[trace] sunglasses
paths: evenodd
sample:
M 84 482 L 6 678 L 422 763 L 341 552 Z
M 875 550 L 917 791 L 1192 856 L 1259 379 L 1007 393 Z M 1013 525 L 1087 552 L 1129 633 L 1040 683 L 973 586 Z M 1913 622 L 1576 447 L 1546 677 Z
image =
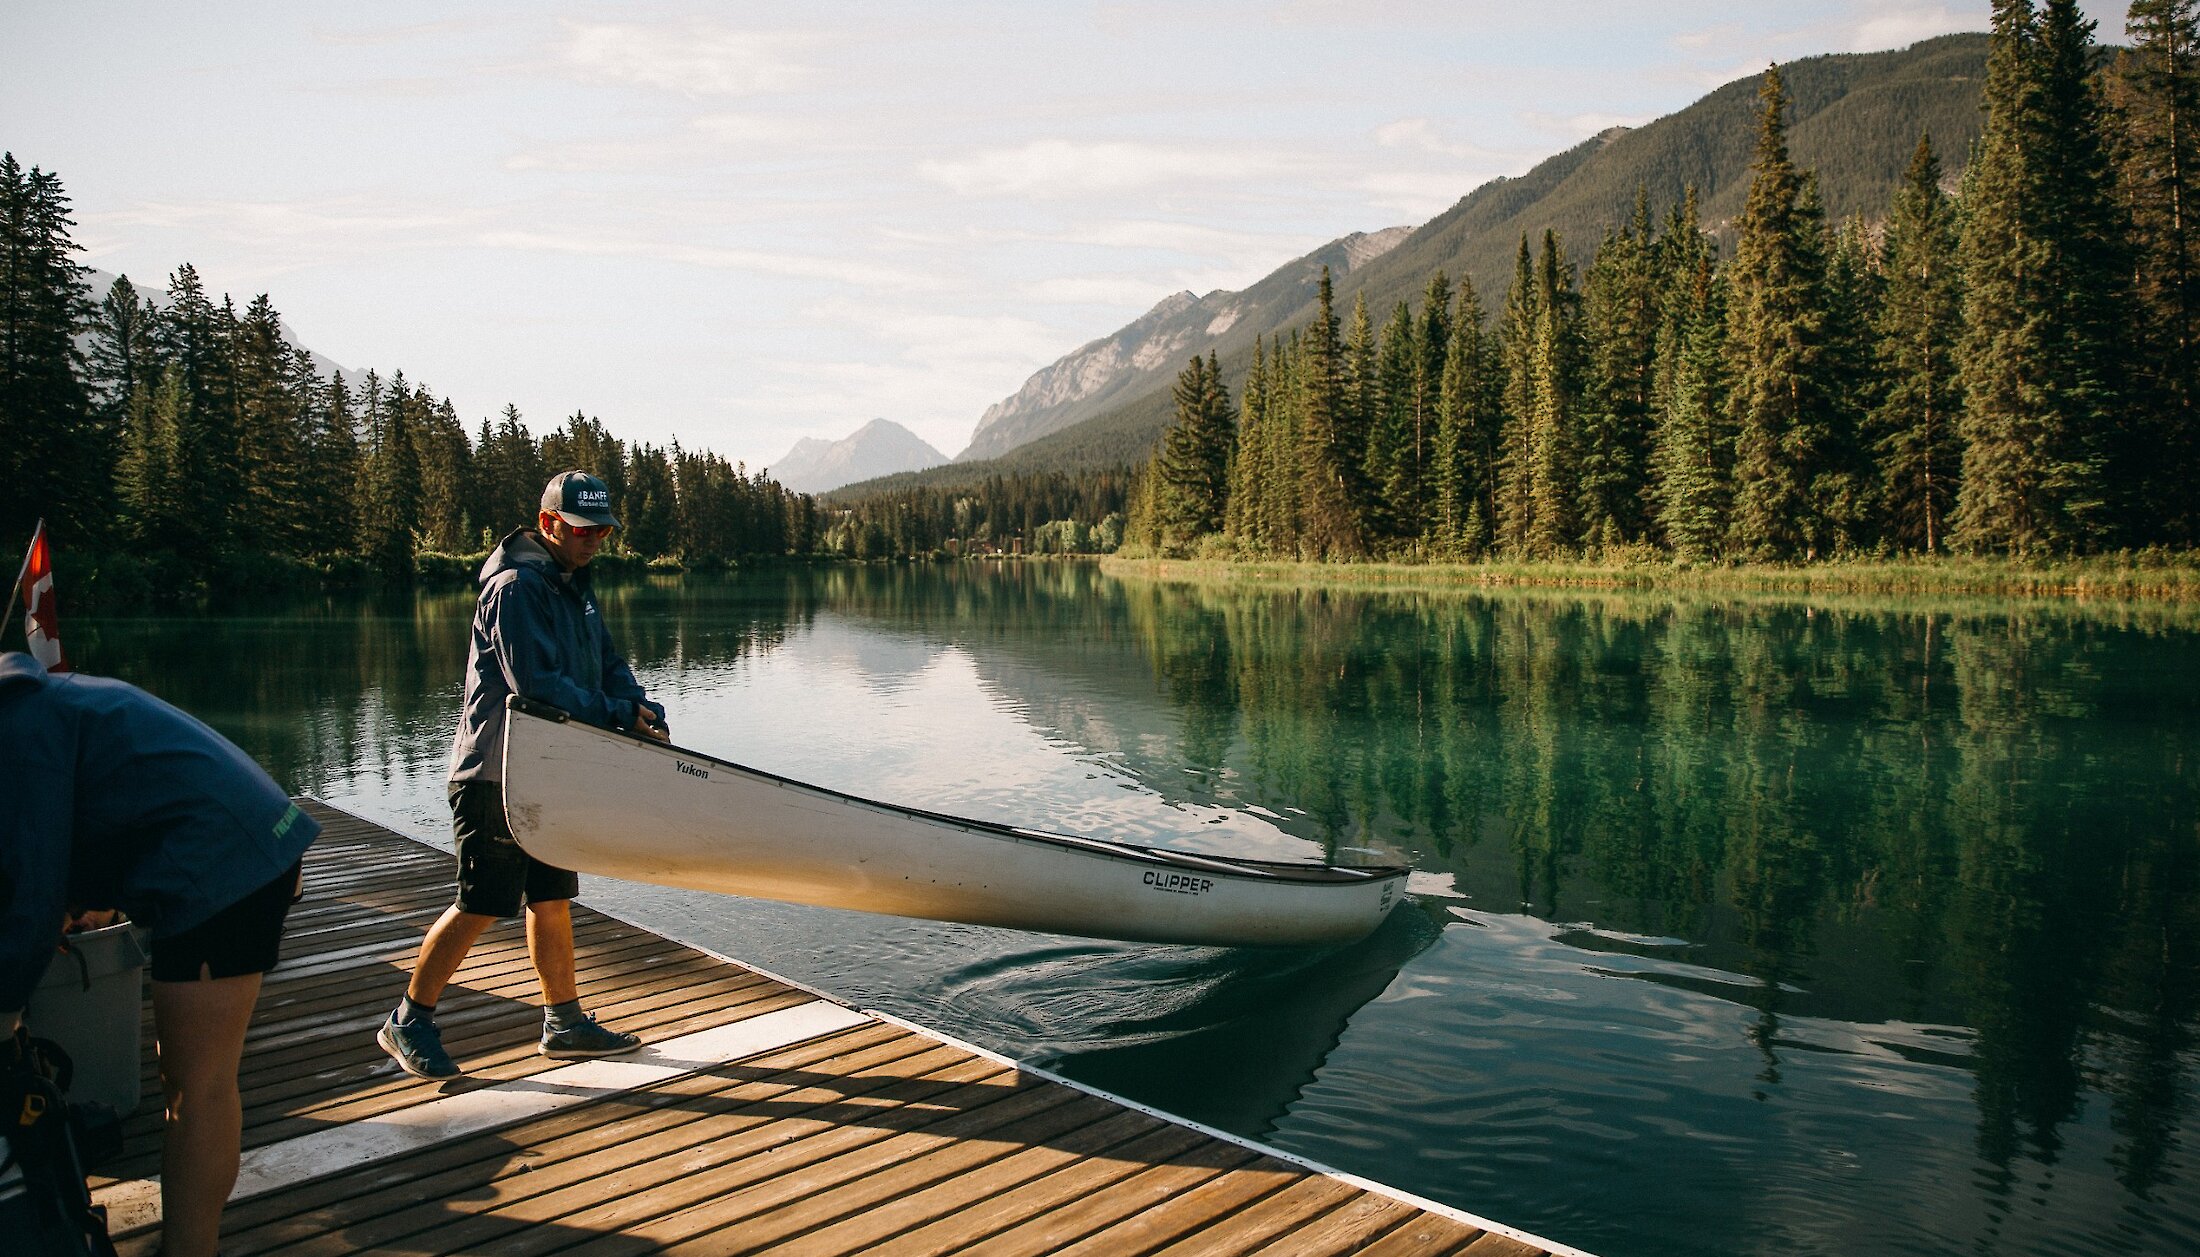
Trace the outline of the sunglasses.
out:
M 567 524 L 567 528 L 569 532 L 578 537 L 587 538 L 595 538 L 605 536 L 613 531 L 614 525 L 607 524 L 593 525 L 573 525 Z

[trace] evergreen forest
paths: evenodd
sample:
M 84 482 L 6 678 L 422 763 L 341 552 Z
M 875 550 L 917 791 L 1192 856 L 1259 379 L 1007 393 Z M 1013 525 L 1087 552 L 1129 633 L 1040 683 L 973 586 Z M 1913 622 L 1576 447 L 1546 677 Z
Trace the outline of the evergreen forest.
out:
M 75 574 L 103 598 L 156 603 L 227 589 L 412 580 L 426 570 L 458 576 L 506 530 L 533 523 L 543 483 L 559 470 L 582 467 L 607 481 L 623 523 L 601 561 L 610 569 L 641 562 L 706 567 L 791 556 L 896 557 L 962 547 L 1008 552 L 1113 549 L 1120 536 L 1128 469 L 1073 477 L 1046 473 L 1000 476 L 951 492 L 917 489 L 830 508 L 709 451 L 620 440 L 597 418 L 578 412 L 538 437 L 513 405 L 469 430 L 450 402 L 400 370 L 348 379 L 287 340 L 280 316 L 266 293 L 245 306 L 211 296 L 192 265 L 181 265 L 156 295 L 119 276 L 95 302 L 71 235 L 70 203 L 56 174 L 20 165 L 12 153 L 0 157 L 0 477 L 12 489 L 0 510 L 0 546 L 25 544 L 41 518 Z
M 1588 560 L 1704 564 L 1958 553 L 2032 558 L 2200 545 L 2192 184 L 2200 103 L 2200 0 L 2136 0 L 2127 49 L 2103 50 L 2075 0 L 1995 0 L 1978 139 L 1953 155 L 1922 133 L 1883 213 L 1831 216 L 1816 173 L 1790 157 L 1788 91 L 1776 66 L 1762 76 L 1748 192 L 1735 218 L 1707 224 L 1695 193 L 1657 205 L 1645 189 L 1588 250 L 1551 229 L 1521 236 L 1501 295 L 1436 271 L 1414 301 L 1338 311 L 1326 275 L 1310 322 L 1259 341 L 1242 369 L 1195 357 L 1175 380 L 1174 421 L 1140 465 L 964 467 L 951 484 L 902 477 L 815 499 L 705 450 L 625 441 L 580 411 L 538 436 L 514 407 L 471 423 L 405 372 L 327 373 L 290 341 L 267 294 L 239 309 L 184 264 L 153 294 L 122 278 L 96 297 L 76 256 L 69 201 L 56 174 L 0 157 L 0 533 L 18 546 L 43 517 L 60 548 L 114 589 L 156 599 L 230 583 L 272 587 L 461 571 L 502 532 L 530 521 L 546 475 L 576 465 L 608 481 L 623 519 L 608 564 L 707 566 L 790 556 L 876 558 L 963 553 L 1085 552 L 1349 561 Z
M 1662 208 L 1638 191 L 1631 215 L 1605 232 L 1582 268 L 1557 232 L 1519 238 L 1512 281 L 1492 311 L 1470 281 L 1431 275 L 1417 307 L 1336 311 L 1326 274 L 1311 323 L 1259 344 L 1233 398 L 1216 357 L 1192 360 L 1176 380 L 1174 421 L 1132 485 L 1125 538 L 1134 552 L 1327 560 L 1630 557 L 1686 562 L 1794 562 L 1872 554 L 2078 555 L 2200 542 L 2200 432 L 2195 432 L 2193 160 L 2200 8 L 2193 0 L 2140 0 L 2131 7 L 2132 47 L 2105 57 L 2075 0 L 1996 0 L 1979 137 L 1953 187 L 1930 134 L 1922 135 L 1883 219 L 1828 216 L 1816 177 L 1788 154 L 1786 92 L 1777 66 L 1764 73 L 1749 191 L 1722 258 L 1692 193 Z

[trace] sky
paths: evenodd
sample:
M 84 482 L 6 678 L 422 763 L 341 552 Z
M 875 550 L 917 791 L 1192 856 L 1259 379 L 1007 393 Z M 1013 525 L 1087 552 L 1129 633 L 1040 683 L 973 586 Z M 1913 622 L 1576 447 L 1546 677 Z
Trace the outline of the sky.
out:
M 303 343 L 350 369 L 399 370 L 453 404 L 470 430 L 511 403 L 538 436 L 579 410 L 626 440 L 685 445 L 765 468 L 805 436 L 837 441 L 876 417 L 899 422 L 951 457 L 965 448 L 983 412 L 1053 360 L 1130 322 L 1172 292 L 1241 288 L 1331 239 L 1429 219 L 1492 177 L 1513 175 L 1611 125 L 1647 123 L 1776 60 L 1887 48 L 1986 25 L 1990 0 L 1667 0 L 1654 4 L 1581 0 L 1235 0 L 1103 3 L 888 0 L 873 3 L 219 2 L 212 0 L 6 0 L 0 17 L 0 149 L 59 176 L 73 203 L 82 261 L 158 292 L 181 262 L 240 305 L 265 292 Z M 2087 3 L 2104 40 L 2122 40 L 2122 4 Z

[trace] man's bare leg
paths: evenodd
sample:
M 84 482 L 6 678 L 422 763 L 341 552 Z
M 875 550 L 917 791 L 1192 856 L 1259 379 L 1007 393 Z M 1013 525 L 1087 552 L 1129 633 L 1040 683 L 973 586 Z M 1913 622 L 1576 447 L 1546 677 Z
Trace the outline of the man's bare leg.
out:
M 530 958 L 538 976 L 545 1006 L 564 1004 L 577 999 L 575 948 L 569 900 L 529 902 L 526 911 L 526 935 Z
M 407 998 L 417 1005 L 433 1006 L 480 936 L 496 920 L 495 916 L 465 912 L 453 904 L 431 927 L 424 941 L 407 989 Z M 568 932 L 568 952 L 570 956 L 570 936 Z
M 574 936 L 569 901 L 554 900 L 530 903 L 526 915 L 530 956 L 541 984 L 545 1007 L 545 1023 L 541 1051 L 554 1059 L 578 1059 L 624 1054 L 640 1047 L 638 1036 L 601 1027 L 581 1010 L 577 991 Z
M 238 1173 L 241 1133 L 241 1103 L 238 1076 L 244 1040 L 262 982 L 260 974 L 191 982 L 152 982 L 159 1069 L 166 1105 L 162 1163 L 162 1250 L 166 1257 L 210 1257 L 217 1252 L 221 1212 Z

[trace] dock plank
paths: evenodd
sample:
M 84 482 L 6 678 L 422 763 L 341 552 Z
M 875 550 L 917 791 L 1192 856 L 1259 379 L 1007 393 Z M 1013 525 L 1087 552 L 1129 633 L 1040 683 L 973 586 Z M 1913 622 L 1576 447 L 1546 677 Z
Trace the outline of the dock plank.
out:
M 484 935 L 438 1007 L 448 1046 L 469 1072 L 441 1084 L 404 1075 L 374 1044 L 373 1033 L 400 993 L 424 933 L 450 902 L 449 854 L 309 799 L 300 801 L 325 827 L 307 862 L 306 898 L 292 911 L 282 965 L 265 983 L 240 1072 L 248 1149 L 266 1149 L 287 1167 L 318 1133 L 364 1121 L 437 1132 L 421 1146 L 340 1135 L 341 1146 L 392 1150 L 292 1182 L 287 1170 L 224 1212 L 223 1251 L 230 1254 L 452 1253 L 831 1257 L 976 1253 L 1015 1257 L 1238 1257 L 1243 1254 L 1518 1257 L 1573 1253 L 1124 1104 L 899 1022 L 843 1013 L 806 991 L 576 905 L 574 918 L 580 987 L 591 1012 L 654 1043 L 708 1031 L 696 1044 L 741 1043 L 723 1063 L 677 1061 L 600 1092 L 592 1081 L 552 1103 L 527 1103 L 445 1138 L 442 1110 L 482 1111 L 476 1098 L 420 1109 L 488 1087 L 525 1087 L 564 1064 L 537 1054 L 541 999 L 520 929 L 501 924 Z M 125 1153 L 97 1184 L 110 1199 L 150 1199 L 136 1177 L 157 1171 L 160 1110 L 149 1010 L 145 1015 L 144 1101 L 127 1120 Z M 796 1012 L 791 1035 L 719 1029 L 801 1005 L 831 1010 L 834 1021 Z M 148 1257 L 157 1247 L 157 1229 L 120 1236 L 122 1257 Z

